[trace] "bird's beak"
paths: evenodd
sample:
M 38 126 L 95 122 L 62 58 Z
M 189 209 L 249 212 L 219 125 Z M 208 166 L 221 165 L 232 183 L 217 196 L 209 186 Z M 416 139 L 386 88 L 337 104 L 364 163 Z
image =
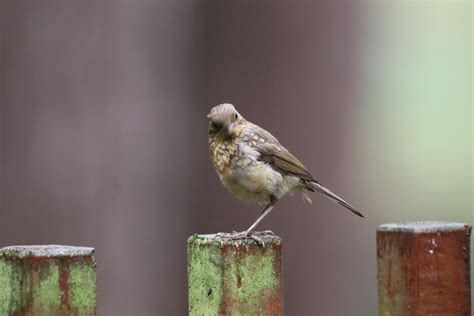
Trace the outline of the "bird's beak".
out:
M 230 136 L 232 134 L 233 126 L 234 128 L 234 123 L 232 123 L 227 126 L 227 131 Z

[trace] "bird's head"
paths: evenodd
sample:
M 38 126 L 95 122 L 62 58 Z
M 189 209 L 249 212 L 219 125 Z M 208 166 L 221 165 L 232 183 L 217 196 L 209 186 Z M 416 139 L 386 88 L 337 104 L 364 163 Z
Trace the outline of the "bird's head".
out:
M 207 117 L 209 120 L 209 131 L 216 133 L 221 133 L 225 136 L 232 136 L 233 130 L 238 124 L 242 117 L 235 108 L 232 104 L 227 103 L 223 103 L 212 108 Z

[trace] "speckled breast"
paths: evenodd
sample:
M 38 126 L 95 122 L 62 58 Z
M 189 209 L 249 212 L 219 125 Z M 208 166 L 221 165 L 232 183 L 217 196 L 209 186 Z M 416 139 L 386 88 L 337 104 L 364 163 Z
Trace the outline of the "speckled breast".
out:
M 210 154 L 213 165 L 216 170 L 220 176 L 230 172 L 231 165 L 232 159 L 234 159 L 238 153 L 238 147 L 229 140 L 223 140 L 213 139 L 211 136 L 210 141 Z
M 250 204 L 265 204 L 269 203 L 269 195 L 277 195 L 281 188 L 282 176 L 267 165 L 259 161 L 252 155 L 247 152 L 245 148 L 249 149 L 246 142 L 238 142 L 238 147 L 233 141 L 230 145 L 222 142 L 211 142 L 210 146 L 211 156 L 214 166 L 224 187 L 240 200 Z

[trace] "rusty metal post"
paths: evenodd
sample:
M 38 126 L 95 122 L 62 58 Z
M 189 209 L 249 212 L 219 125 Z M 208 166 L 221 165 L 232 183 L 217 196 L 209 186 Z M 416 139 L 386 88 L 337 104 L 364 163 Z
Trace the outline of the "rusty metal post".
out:
M 387 224 L 377 227 L 378 287 L 379 315 L 471 315 L 470 274 L 470 240 L 471 226 L 466 224 L 438 222 L 410 222 L 406 223 Z
M 274 316 L 283 315 L 283 295 L 282 280 L 281 247 L 282 241 L 278 236 L 264 237 L 265 247 L 259 246 L 251 239 L 235 240 L 226 240 L 217 238 L 213 235 L 193 235 L 188 240 L 188 287 L 189 315 L 270 315 Z
M 51 245 L 39 245 L 37 246 L 13 246 L 0 249 L 0 315 L 96 315 L 96 280 L 94 248 Z

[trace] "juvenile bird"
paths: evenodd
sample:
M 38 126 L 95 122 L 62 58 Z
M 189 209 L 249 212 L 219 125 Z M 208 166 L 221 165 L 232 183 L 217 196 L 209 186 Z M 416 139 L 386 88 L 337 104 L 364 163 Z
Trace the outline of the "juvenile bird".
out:
M 301 193 L 305 199 L 311 202 L 309 193 L 318 192 L 348 209 L 358 216 L 364 216 L 352 206 L 316 181 L 303 164 L 284 147 L 278 141 L 274 136 L 262 128 L 246 120 L 235 108 L 232 104 L 226 103 L 213 107 L 207 117 L 209 121 L 209 143 L 211 160 L 224 187 L 239 199 L 250 204 L 266 204 L 265 208 L 257 219 L 246 231 L 229 233 L 218 233 L 219 237 L 235 239 L 250 237 L 260 244 L 263 244 L 261 236 L 272 233 L 271 231 L 259 232 L 253 230 L 271 211 L 279 199 L 288 193 Z

